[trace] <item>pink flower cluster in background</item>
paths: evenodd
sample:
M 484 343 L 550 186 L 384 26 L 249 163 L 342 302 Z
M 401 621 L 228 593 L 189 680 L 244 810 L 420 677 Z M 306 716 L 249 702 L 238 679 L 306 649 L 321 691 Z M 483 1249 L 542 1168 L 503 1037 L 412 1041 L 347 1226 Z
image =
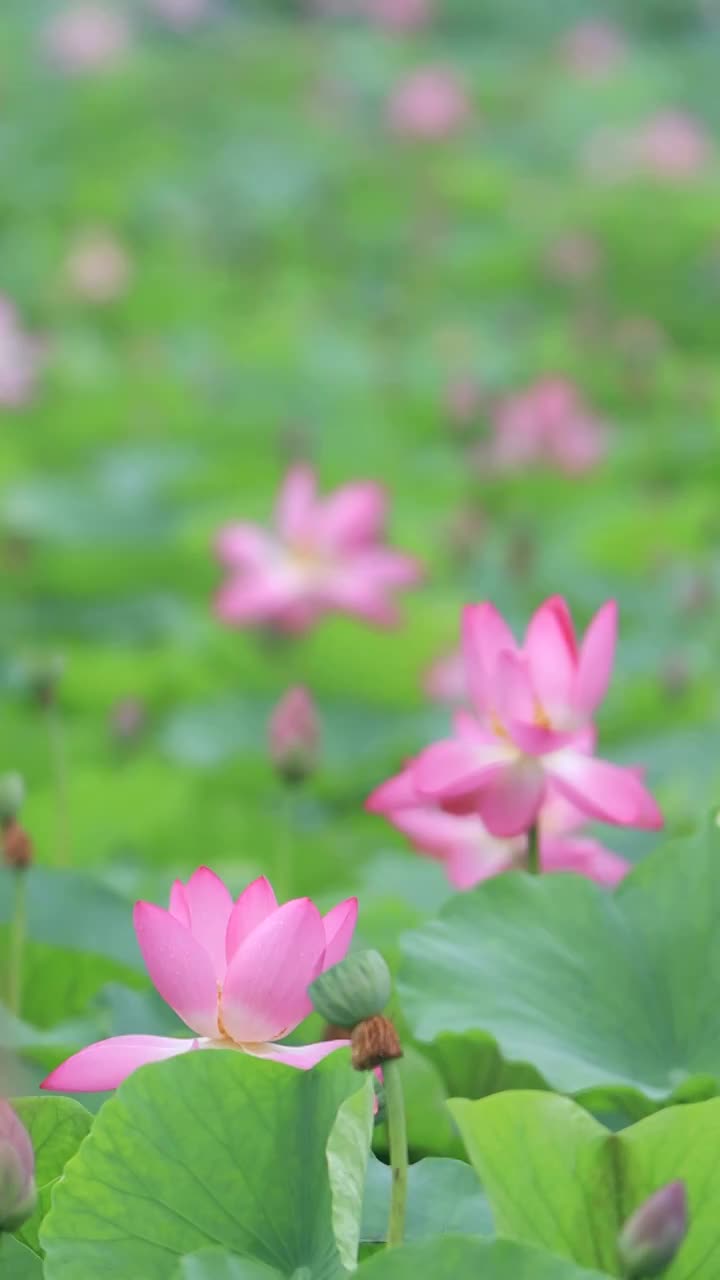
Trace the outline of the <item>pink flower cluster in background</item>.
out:
M 87 2 L 64 7 L 48 21 L 43 33 L 46 55 L 53 65 L 63 74 L 74 75 L 104 70 L 120 61 L 129 50 L 131 35 L 127 18 L 111 4 Z
M 591 19 L 577 24 L 564 37 L 561 48 L 565 65 L 578 77 L 592 79 L 600 79 L 611 73 L 626 56 L 627 48 L 623 34 L 618 28 L 607 22 L 595 19 Z
M 430 66 L 414 71 L 398 84 L 388 102 L 387 115 L 389 127 L 398 136 L 429 141 L 440 141 L 459 131 L 468 121 L 470 114 L 470 104 L 466 91 L 452 70 L 441 66 Z
M 212 0 L 147 0 L 148 6 L 153 15 L 171 27 L 179 31 L 187 30 L 212 14 Z
M 0 295 L 0 406 L 18 407 L 26 403 L 32 398 L 43 351 L 43 343 L 38 339 L 26 333 L 22 326 L 15 306 L 9 299 Z
M 590 137 L 585 154 L 585 166 L 592 176 L 606 180 L 624 180 L 640 177 L 652 177 L 663 181 L 680 183 L 691 181 L 706 170 L 712 159 L 713 151 L 711 140 L 703 124 L 689 113 L 681 110 L 663 109 L 638 126 L 623 131 L 604 129 Z
M 116 1088 L 136 1067 L 193 1050 L 225 1047 L 306 1070 L 348 1041 L 330 1041 L 304 1046 L 279 1045 L 313 1009 L 306 990 L 318 975 L 345 958 L 357 920 L 357 899 L 344 900 L 323 917 L 307 897 L 279 906 L 269 881 L 263 876 L 248 885 L 234 903 L 224 883 L 209 869 L 201 866 L 185 884 L 176 880 L 171 889 L 169 911 L 148 902 L 137 902 L 134 912 L 135 933 L 149 974 L 160 995 L 195 1035 L 193 1039 L 144 1035 L 120 1035 L 89 1046 L 62 1063 L 43 1083 L 43 1088 L 71 1092 L 100 1091 Z
M 394 625 L 399 619 L 391 594 L 419 581 L 421 568 L 415 558 L 388 548 L 382 541 L 388 501 L 383 487 L 373 483 L 357 482 L 343 486 L 325 498 L 318 496 L 315 473 L 309 466 L 292 467 L 281 488 L 272 530 L 250 523 L 232 523 L 221 530 L 216 545 L 218 557 L 228 571 L 228 578 L 216 596 L 216 613 L 223 622 L 239 627 L 263 623 L 288 632 L 299 632 L 311 626 L 325 613 L 334 611 L 353 615 L 379 625 Z
M 428 747 L 370 796 L 367 807 L 388 817 L 426 851 L 447 861 L 451 879 L 481 878 L 483 864 L 502 869 L 524 856 L 524 843 L 497 845 L 523 836 L 539 823 L 542 860 L 556 868 L 573 863 L 595 878 L 616 880 L 623 869 L 606 850 L 574 834 L 584 818 L 648 829 L 661 827 L 662 815 L 636 769 L 619 767 L 595 756 L 594 715 L 606 693 L 614 661 L 618 610 L 611 600 L 600 609 L 579 642 L 567 604 L 558 596 L 546 601 L 532 617 L 523 644 L 519 644 L 498 611 L 489 603 L 466 606 L 463 617 L 464 680 L 472 710 L 456 712 L 453 736 Z M 460 824 L 469 820 L 476 824 L 463 833 Z
M 479 461 L 500 470 L 513 469 L 544 462 L 571 474 L 585 472 L 599 463 L 607 450 L 607 429 L 593 414 L 585 403 L 579 390 L 570 380 L 559 377 L 543 377 L 524 391 L 512 394 L 499 401 L 492 412 L 492 436 L 490 442 L 480 450 Z

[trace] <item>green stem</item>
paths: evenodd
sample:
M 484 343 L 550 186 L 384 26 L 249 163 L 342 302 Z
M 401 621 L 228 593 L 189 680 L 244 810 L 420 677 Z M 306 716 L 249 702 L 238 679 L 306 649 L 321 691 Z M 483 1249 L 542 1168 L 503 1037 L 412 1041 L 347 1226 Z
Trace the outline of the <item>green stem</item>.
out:
M 291 899 L 295 880 L 294 871 L 294 823 L 296 819 L 296 807 L 293 783 L 285 783 L 281 794 L 280 815 L 275 874 L 275 891 L 279 901 L 287 901 Z
M 528 842 L 527 869 L 530 874 L 539 875 L 541 872 L 540 857 L 540 848 L 539 825 L 536 821 L 531 827 L 528 834 Z
M 392 1177 L 391 1188 L 391 1197 L 387 1235 L 387 1248 L 403 1244 L 406 1211 L 408 1168 L 408 1152 L 404 1096 L 399 1061 L 392 1060 L 384 1063 L 383 1068 L 385 1100 Z
M 18 868 L 13 872 L 14 886 L 14 900 L 10 931 L 8 979 L 8 1006 L 12 1014 L 19 1016 L 21 1011 L 23 958 L 26 932 L 26 880 L 27 872 L 25 868 Z
M 67 776 L 67 760 L 61 712 L 53 698 L 46 709 L 51 772 L 55 798 L 55 864 L 62 867 L 69 865 L 70 853 L 69 811 Z

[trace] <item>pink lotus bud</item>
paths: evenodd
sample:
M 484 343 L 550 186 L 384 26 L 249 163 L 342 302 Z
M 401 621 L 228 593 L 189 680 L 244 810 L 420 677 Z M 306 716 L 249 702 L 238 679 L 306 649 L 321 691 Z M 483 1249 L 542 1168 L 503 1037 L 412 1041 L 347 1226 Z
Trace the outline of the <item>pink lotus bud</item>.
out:
M 688 1215 L 686 1191 L 684 1182 L 678 1179 L 656 1192 L 635 1211 L 625 1224 L 619 1236 L 618 1245 L 621 1262 L 628 1280 L 642 1280 L 659 1275 L 669 1265 L 683 1242 L 688 1230 Z
M 320 743 L 320 728 L 315 705 L 308 690 L 300 685 L 290 689 L 282 698 L 271 715 L 268 734 L 270 754 L 279 774 L 288 782 L 299 782 L 304 780 L 314 771 Z
M 0 1231 L 14 1231 L 34 1212 L 37 1196 L 34 1175 L 34 1155 L 32 1145 L 28 1134 L 15 1112 L 7 1101 L 0 1099 Z

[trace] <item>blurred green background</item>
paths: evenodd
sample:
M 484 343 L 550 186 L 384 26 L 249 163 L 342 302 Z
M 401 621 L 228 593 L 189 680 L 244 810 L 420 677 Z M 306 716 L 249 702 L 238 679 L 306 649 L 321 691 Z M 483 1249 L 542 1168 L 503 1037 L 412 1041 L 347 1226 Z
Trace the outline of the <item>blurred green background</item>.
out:
M 59 23 L 78 5 L 5 0 L 0 17 L 0 288 L 15 317 L 0 322 L 0 385 L 16 371 L 19 328 L 33 367 L 19 404 L 0 405 L 1 768 L 22 771 L 28 785 L 26 820 L 42 863 L 52 867 L 64 823 L 73 866 L 95 869 L 124 893 L 165 894 L 169 875 L 207 861 L 239 887 L 252 872 L 272 871 L 285 820 L 263 740 L 268 712 L 287 686 L 301 679 L 314 691 L 325 724 L 322 768 L 294 812 L 296 888 L 331 901 L 344 891 L 363 894 L 365 936 L 383 942 L 387 899 L 406 917 L 437 902 L 445 880 L 362 806 L 368 791 L 448 721 L 421 690 L 427 662 L 456 643 L 460 605 L 491 597 L 519 627 L 546 594 L 564 593 L 582 623 L 611 594 L 621 601 L 621 641 L 615 682 L 600 719 L 603 755 L 645 765 L 674 832 L 690 826 L 718 797 L 718 481 L 720 477 L 720 173 L 717 162 L 720 5 L 663 0 L 603 6 L 511 0 L 437 0 L 426 24 L 398 31 L 369 16 L 313 13 L 298 4 L 217 0 L 184 9 L 152 0 L 84 6 L 85 44 Z M 407 598 L 405 627 L 389 633 L 333 618 L 294 644 L 222 628 L 210 610 L 220 575 L 211 550 L 216 529 L 230 518 L 267 520 L 284 469 L 299 456 L 315 463 L 325 489 L 358 477 L 383 480 L 392 492 L 392 542 L 422 558 L 427 581 Z M 540 464 L 499 475 L 481 461 L 493 403 L 547 375 L 570 377 L 610 434 L 606 460 L 579 477 Z M 407 74 L 437 64 L 457 75 L 470 104 L 463 126 L 437 142 L 398 136 L 387 122 L 392 95 Z M 702 163 L 680 176 L 627 161 L 627 138 L 662 112 L 685 113 L 702 136 Z M 577 54 L 577 25 L 614 22 L 618 46 L 605 67 Z M 57 654 L 66 661 L 55 719 L 32 699 L 32 671 Z M 117 734 L 118 703 L 140 701 L 145 723 L 130 741 Z M 653 836 L 621 831 L 607 842 L 634 857 L 653 845 Z M 58 800 L 52 762 L 62 734 L 67 796 Z M 451 407 L 458 384 L 477 397 L 464 416 Z

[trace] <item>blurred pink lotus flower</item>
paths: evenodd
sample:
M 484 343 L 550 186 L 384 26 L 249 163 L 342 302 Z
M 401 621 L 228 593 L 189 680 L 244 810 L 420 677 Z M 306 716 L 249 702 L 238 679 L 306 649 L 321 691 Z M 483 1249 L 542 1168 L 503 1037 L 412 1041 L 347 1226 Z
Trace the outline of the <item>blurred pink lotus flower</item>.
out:
M 269 722 L 268 731 L 270 755 L 279 773 L 288 781 L 300 781 L 307 777 L 312 771 L 316 762 L 320 743 L 320 726 L 314 702 L 308 690 L 300 685 L 288 690 L 273 711 Z
M 187 30 L 210 15 L 212 11 L 212 0 L 147 0 L 150 9 L 155 16 L 176 30 Z
M 415 849 L 441 862 L 451 884 L 460 891 L 467 890 L 481 881 L 525 865 L 527 854 L 527 838 L 524 834 L 503 838 L 492 835 L 478 815 L 452 813 L 418 795 L 414 805 L 400 808 L 385 807 L 384 797 L 389 796 L 391 801 L 398 781 L 397 777 L 377 789 L 368 800 L 367 807 L 371 812 L 379 812 L 408 839 Z M 614 886 L 627 874 L 631 864 L 595 840 L 582 834 L 581 828 L 587 821 L 586 815 L 565 800 L 561 795 L 550 792 L 539 813 L 540 849 L 540 867 L 543 872 L 573 872 L 605 885 Z
M 126 292 L 130 274 L 130 262 L 125 249 L 111 233 L 100 230 L 88 233 L 80 239 L 70 253 L 66 263 L 66 271 L 69 282 L 74 291 L 91 302 L 104 303 L 112 301 Z
M 609 74 L 626 55 L 627 49 L 623 35 L 619 29 L 607 22 L 592 19 L 578 23 L 568 32 L 562 43 L 563 58 L 569 69 L 579 76 L 589 78 L 601 78 Z
M 380 26 L 392 31 L 404 32 L 417 29 L 426 25 L 431 20 L 433 4 L 431 0 L 362 0 L 362 8 L 366 16 Z
M 525 391 L 511 395 L 499 402 L 493 413 L 493 436 L 490 443 L 480 453 L 481 460 L 499 469 L 513 469 L 545 461 L 570 474 L 576 474 L 589 470 L 601 461 L 606 449 L 606 430 L 584 403 L 577 388 L 568 379 L 546 377 L 539 380 Z
M 215 610 L 222 621 L 237 627 L 265 623 L 284 631 L 297 632 L 312 626 L 323 613 L 335 611 L 357 616 L 376 624 L 385 626 L 397 623 L 398 614 L 389 594 L 395 589 L 406 588 L 420 580 L 420 566 L 414 558 L 385 547 L 381 541 L 388 500 L 382 487 L 374 483 L 356 482 L 343 486 L 324 499 L 318 496 L 314 470 L 301 464 L 288 471 L 278 498 L 273 531 L 248 523 L 232 523 L 221 530 L 217 540 L 217 555 L 231 575 L 216 597 Z
M 465 671 L 465 663 L 463 651 L 459 648 L 435 659 L 426 671 L 423 681 L 423 688 L 428 697 L 435 701 L 455 706 L 462 704 L 467 701 L 468 695 Z
M 44 42 L 48 57 L 59 70 L 67 74 L 80 74 L 108 68 L 119 61 L 126 53 L 130 44 L 130 29 L 126 17 L 110 4 L 88 2 L 69 6 L 63 9 L 49 21 L 44 30 Z
M 193 1050 L 213 1048 L 232 1049 L 306 1070 L 348 1041 L 333 1041 L 292 1047 L 279 1044 L 313 1009 L 306 990 L 319 974 L 343 959 L 350 945 L 357 919 L 357 899 L 344 900 L 323 917 L 308 898 L 293 900 L 279 907 L 269 881 L 263 876 L 248 885 L 234 903 L 224 883 L 209 869 L 201 866 L 186 883 L 174 881 L 168 911 L 147 902 L 137 902 L 134 911 L 135 932 L 149 975 L 161 996 L 195 1035 L 190 1039 L 143 1035 L 118 1036 L 89 1046 L 62 1063 L 43 1083 L 42 1088 L 73 1092 L 115 1089 L 136 1067 Z
M 23 330 L 15 307 L 10 300 L 0 295 L 0 406 L 17 407 L 27 403 L 31 398 L 34 391 L 37 374 L 43 351 L 43 343 L 38 339 L 29 335 Z
M 468 120 L 470 112 L 469 98 L 452 69 L 437 66 L 418 69 L 401 81 L 392 94 L 388 106 L 388 121 L 393 132 L 404 137 L 436 141 L 444 139 L 457 132 Z
M 0 1232 L 14 1232 L 34 1211 L 37 1198 L 35 1179 L 35 1159 L 30 1137 L 15 1111 L 5 1099 L 0 1098 Z
M 385 812 L 412 806 L 419 796 L 451 812 L 478 815 L 493 836 L 512 837 L 528 831 L 536 822 L 551 789 L 590 818 L 614 824 L 654 829 L 663 825 L 660 811 L 635 770 L 617 766 L 592 756 L 595 737 L 592 718 L 607 690 L 613 665 L 617 630 L 617 605 L 609 600 L 593 618 L 580 644 L 565 600 L 552 596 L 532 616 L 522 648 L 497 610 L 489 603 L 466 606 L 463 615 L 463 649 L 468 690 L 475 715 L 462 710 L 456 713 L 453 737 L 430 745 L 399 775 L 374 794 L 370 803 Z
M 667 110 L 658 113 L 638 130 L 634 138 L 632 149 L 635 153 L 638 166 L 650 174 L 662 178 L 681 181 L 695 176 L 705 168 L 710 159 L 711 147 L 709 138 L 702 125 L 687 112 Z

